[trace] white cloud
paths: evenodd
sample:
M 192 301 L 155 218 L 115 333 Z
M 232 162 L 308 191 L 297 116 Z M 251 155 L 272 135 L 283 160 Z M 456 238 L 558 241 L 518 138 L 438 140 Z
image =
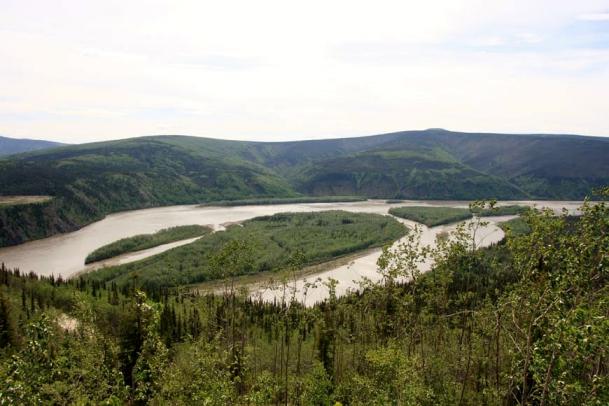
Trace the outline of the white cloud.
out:
M 591 21 L 609 21 L 609 12 L 604 12 L 606 13 L 595 13 L 583 14 L 578 17 L 580 20 Z
M 15 136 L 49 138 L 70 142 L 80 142 L 157 133 L 183 133 L 227 138 L 272 140 L 368 134 L 401 129 L 443 127 L 468 130 L 570 132 L 609 135 L 609 124 L 602 114 L 609 89 L 606 49 L 552 49 L 555 33 L 582 16 L 607 9 L 607 1 L 525 0 L 508 1 L 462 0 L 424 2 L 406 1 L 313 1 L 299 3 L 280 1 L 152 1 L 42 2 L 5 0 L 0 18 L 0 84 L 0 132 Z

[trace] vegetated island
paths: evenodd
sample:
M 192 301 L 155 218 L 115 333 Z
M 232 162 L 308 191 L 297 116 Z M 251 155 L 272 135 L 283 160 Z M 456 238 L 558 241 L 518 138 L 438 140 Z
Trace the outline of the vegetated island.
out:
M 521 214 L 530 208 L 526 206 L 516 205 L 509 205 L 505 206 L 499 206 L 491 209 L 475 210 L 471 210 L 467 208 L 437 207 L 419 206 L 408 206 L 393 208 L 389 209 L 389 213 L 395 216 L 421 223 L 429 227 L 452 223 L 465 220 L 472 218 L 474 214 L 484 217 L 492 216 L 515 215 Z
M 301 197 L 277 198 L 262 198 L 248 199 L 224 200 L 213 202 L 202 203 L 199 207 L 218 206 L 229 207 L 234 206 L 257 205 L 273 205 L 288 204 L 311 203 L 334 203 L 355 202 L 366 201 L 367 197 L 355 196 L 321 196 L 317 197 L 313 196 L 305 196 Z
M 211 233 L 213 231 L 210 227 L 199 225 L 187 225 L 183 226 L 179 226 L 163 229 L 155 233 L 149 234 L 143 234 L 121 239 L 101 247 L 95 250 L 88 255 L 85 260 L 85 264 L 91 263 L 115 257 L 123 254 L 142 250 L 173 242 L 201 236 Z
M 250 219 L 239 225 L 230 226 L 225 230 L 208 235 L 190 244 L 175 248 L 155 256 L 127 264 L 97 270 L 85 275 L 87 279 L 103 282 L 115 282 L 120 286 L 131 282 L 134 277 L 143 288 L 153 290 L 158 287 L 169 287 L 196 283 L 225 278 L 228 266 L 216 266 L 219 253 L 231 242 L 237 241 L 243 243 L 234 247 L 235 252 L 226 255 L 241 255 L 245 260 L 231 271 L 231 276 L 251 274 L 267 271 L 275 271 L 287 268 L 296 252 L 302 252 L 301 266 L 316 264 L 358 251 L 391 243 L 407 233 L 408 228 L 389 216 L 365 213 L 353 213 L 342 211 L 325 211 L 312 213 L 283 213 Z

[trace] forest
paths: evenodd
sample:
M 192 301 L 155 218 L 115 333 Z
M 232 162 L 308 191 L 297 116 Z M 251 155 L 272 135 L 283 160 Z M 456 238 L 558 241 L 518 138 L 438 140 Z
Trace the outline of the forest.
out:
M 302 267 L 303 257 L 297 250 L 288 255 L 284 281 L 277 286 L 286 293 L 280 303 L 253 302 L 243 290 L 231 289 L 220 295 L 202 295 L 194 290 L 166 287 L 147 290 L 134 279 L 125 285 L 83 277 L 66 280 L 27 274 L 2 266 L 0 273 L 0 404 L 77 404 L 340 405 L 606 405 L 609 401 L 609 206 L 585 202 L 577 219 L 535 209 L 522 214 L 528 232 L 515 234 L 508 232 L 503 242 L 484 249 L 476 249 L 468 227 L 479 227 L 484 220 L 480 217 L 439 241 L 434 250 L 421 246 L 416 228 L 394 249 L 385 248 L 377 264 L 384 277 L 381 284 L 363 283 L 359 292 L 339 298 L 333 292 L 336 281 L 326 280 L 331 298 L 310 308 L 302 305 L 290 289 L 289 274 Z M 227 240 L 216 253 L 212 262 L 219 273 L 244 266 L 255 258 L 243 255 L 243 243 Z M 421 275 L 417 265 L 425 258 L 434 259 L 433 270 Z
M 420 245 L 414 229 L 398 248 L 385 250 L 378 263 L 385 280 L 380 284 L 363 284 L 359 293 L 341 297 L 331 294 L 328 301 L 305 308 L 290 292 L 289 269 L 279 289 L 286 289 L 285 301 L 272 304 L 253 301 L 242 290 L 231 290 L 220 296 L 204 295 L 185 289 L 166 288 L 147 292 L 136 287 L 84 278 L 65 280 L 35 276 L 2 267 L 0 274 L 0 403 L 111 404 L 218 404 L 274 405 L 465 404 L 537 404 L 600 405 L 609 402 L 609 357 L 608 286 L 609 208 L 604 204 L 583 204 L 582 215 L 575 220 L 546 211 L 531 210 L 523 215 L 529 233 L 517 236 L 509 233 L 502 243 L 478 251 L 464 225 L 430 251 Z M 229 241 L 216 253 L 215 266 L 233 270 L 255 260 Z M 428 256 L 436 261 L 432 272 L 419 274 L 416 264 Z M 298 269 L 304 258 L 294 252 L 287 260 L 290 269 Z M 325 281 L 332 293 L 335 281 Z

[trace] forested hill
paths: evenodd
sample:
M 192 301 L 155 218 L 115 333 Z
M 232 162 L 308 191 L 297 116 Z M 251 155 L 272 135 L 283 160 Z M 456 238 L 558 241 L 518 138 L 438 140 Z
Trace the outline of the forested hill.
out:
M 22 139 L 17 139 L 1 136 L 0 137 L 0 156 L 8 155 L 26 152 L 51 148 L 63 145 L 65 144 L 44 140 Z
M 114 211 L 162 205 L 257 197 L 285 197 L 303 195 L 357 195 L 375 198 L 458 199 L 496 198 L 503 199 L 581 199 L 593 188 L 609 183 L 609 141 L 602 138 L 556 135 L 514 135 L 459 133 L 435 129 L 423 131 L 410 131 L 355 138 L 273 143 L 232 141 L 186 136 L 156 136 L 71 146 L 8 157 L 0 162 L 0 195 L 49 195 L 55 198 L 46 204 L 0 208 L 0 246 L 77 228 Z

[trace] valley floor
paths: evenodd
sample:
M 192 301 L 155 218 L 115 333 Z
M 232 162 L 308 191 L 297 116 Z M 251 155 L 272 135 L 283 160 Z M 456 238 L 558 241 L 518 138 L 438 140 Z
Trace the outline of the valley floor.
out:
M 405 201 L 389 204 L 381 200 L 370 200 L 363 202 L 355 202 L 221 207 L 173 206 L 124 212 L 115 214 L 73 233 L 65 234 L 6 248 L 0 248 L 0 261 L 11 267 L 17 267 L 26 272 L 32 271 L 45 275 L 61 275 L 65 277 L 106 266 L 127 263 L 145 258 L 193 241 L 189 240 L 169 244 L 85 267 L 84 260 L 89 253 L 100 246 L 131 235 L 150 233 L 162 228 L 188 224 L 203 224 L 219 230 L 229 225 L 257 216 L 285 212 L 319 211 L 337 209 L 355 212 L 386 214 L 391 208 L 405 206 L 454 207 L 466 208 L 469 202 L 451 201 Z M 307 272 L 306 278 L 309 283 L 319 277 L 326 281 L 330 277 L 339 281 L 337 289 L 340 294 L 356 289 L 363 278 L 379 281 L 381 277 L 376 271 L 380 250 L 374 250 L 364 255 L 359 253 L 346 265 L 339 260 L 322 266 L 314 277 L 312 272 Z M 248 277 L 243 280 L 254 296 L 272 301 L 277 299 L 281 292 L 266 287 L 267 282 L 277 276 L 271 274 L 268 278 L 261 276 Z M 563 206 L 573 213 L 579 208 L 580 202 L 518 201 L 501 203 L 553 208 L 558 212 Z M 480 242 L 487 245 L 500 240 L 504 234 L 495 224 L 506 219 L 491 219 L 491 224 L 487 230 L 479 234 Z M 454 224 L 429 228 L 421 225 L 425 244 L 433 244 L 437 234 L 454 229 Z M 309 289 L 307 301 L 309 305 L 327 297 L 328 290 L 325 285 L 319 284 L 314 288 Z M 297 278 L 297 285 L 302 292 L 303 278 Z M 412 227 L 417 223 L 401 220 Z

